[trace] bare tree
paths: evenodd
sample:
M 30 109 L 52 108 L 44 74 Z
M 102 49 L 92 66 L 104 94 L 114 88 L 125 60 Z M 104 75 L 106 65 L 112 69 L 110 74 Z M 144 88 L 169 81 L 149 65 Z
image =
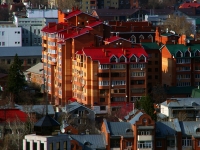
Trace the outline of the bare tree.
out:
M 163 87 L 159 84 L 157 84 L 157 85 L 153 87 L 150 95 L 151 95 L 153 102 L 159 104 L 165 101 L 167 97 L 166 92 L 164 88 L 165 87 Z
M 57 5 L 60 10 L 65 11 L 65 10 L 74 8 L 77 9 L 75 8 L 81 9 L 80 0 L 57 0 Z
M 186 19 L 186 17 L 184 16 L 170 15 L 168 19 L 165 21 L 163 26 L 160 27 L 164 30 L 167 28 L 170 30 L 168 31 L 172 30 L 176 32 L 178 34 L 184 34 L 188 36 L 194 33 L 195 29 L 194 25 Z
M 187 121 L 188 119 L 187 120 L 187 115 L 186 111 L 179 111 L 177 117 L 179 121 Z

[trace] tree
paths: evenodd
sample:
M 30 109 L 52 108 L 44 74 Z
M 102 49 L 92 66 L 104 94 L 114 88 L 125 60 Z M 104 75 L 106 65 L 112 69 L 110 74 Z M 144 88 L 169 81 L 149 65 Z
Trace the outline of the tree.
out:
M 63 11 L 67 10 L 68 9 L 77 8 L 81 8 L 80 5 L 80 0 L 57 0 L 57 4 L 59 9 Z
M 11 104 L 15 103 L 14 102 L 18 103 L 19 101 L 19 93 L 21 92 L 25 85 L 25 79 L 24 75 L 22 71 L 22 63 L 20 59 L 19 60 L 17 53 L 14 58 L 14 61 L 10 67 L 8 77 L 6 89 L 9 93 L 11 101 Z
M 168 19 L 164 22 L 163 26 L 161 26 L 161 29 L 166 30 L 167 27 L 169 31 L 171 30 L 176 32 L 178 34 L 184 34 L 188 36 L 189 36 L 194 33 L 195 29 L 194 25 L 190 22 L 187 20 L 185 16 L 182 16 L 170 15 Z
M 159 104 L 165 101 L 167 97 L 164 87 L 163 87 L 159 84 L 158 84 L 152 88 L 151 95 L 153 102 Z
M 156 121 L 157 118 L 156 117 L 154 106 L 153 102 L 150 96 L 144 96 L 140 99 L 139 104 L 140 102 L 140 108 L 144 110 L 146 113 L 147 114 L 150 116 L 151 116 L 152 119 Z

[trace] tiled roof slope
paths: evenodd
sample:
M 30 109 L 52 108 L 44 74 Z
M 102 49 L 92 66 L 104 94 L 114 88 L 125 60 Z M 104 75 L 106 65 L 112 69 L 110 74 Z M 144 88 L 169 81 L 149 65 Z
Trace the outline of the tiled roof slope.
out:
M 174 56 L 175 56 L 178 51 L 180 51 L 184 53 L 185 52 L 190 48 L 191 56 L 194 57 L 194 52 L 195 54 L 196 50 L 200 50 L 200 44 L 191 44 L 187 46 L 186 46 L 183 44 L 177 44 L 173 45 L 167 44 L 166 46 L 170 53 Z
M 107 122 L 107 123 L 110 133 L 111 136 L 118 136 L 129 137 L 133 137 L 133 132 L 128 132 L 128 129 L 132 131 L 132 128 L 130 123 L 128 122 Z
M 70 135 L 70 137 L 74 140 L 78 141 L 79 145 L 85 150 L 104 149 L 102 150 L 106 149 L 106 146 L 105 139 L 104 135 L 100 134 L 98 135 Z
M 117 58 L 121 58 L 119 57 L 124 56 L 124 54 L 123 50 L 126 50 L 126 54 L 125 57 L 129 59 L 130 58 L 134 55 L 139 58 L 143 55 L 146 57 L 148 57 L 147 53 L 146 52 L 143 48 L 104 48 L 104 50 L 105 50 L 107 54 L 105 56 L 105 52 L 101 49 L 103 48 L 97 48 L 93 47 L 95 48 L 85 48 L 82 50 L 85 55 L 89 57 L 94 61 L 98 61 L 102 64 L 108 64 L 110 63 L 110 59 L 112 56 L 116 56 Z
M 60 126 L 60 124 L 50 116 L 48 115 L 46 115 L 42 118 L 37 122 L 36 122 L 34 126 L 39 127 L 47 127 Z
M 154 42 L 150 43 L 141 43 L 141 44 L 145 50 L 148 49 L 146 50 L 151 49 L 159 49 L 160 48 L 158 44 Z
M 180 123 L 181 131 L 184 136 L 191 136 L 191 135 L 195 137 L 200 137 L 200 132 L 196 132 L 196 129 L 199 128 L 200 121 L 180 121 L 182 122 L 178 122 Z

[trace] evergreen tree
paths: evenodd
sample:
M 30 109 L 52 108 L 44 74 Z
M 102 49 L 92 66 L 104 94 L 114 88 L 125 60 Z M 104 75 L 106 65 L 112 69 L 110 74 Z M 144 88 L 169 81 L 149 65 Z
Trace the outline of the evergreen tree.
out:
M 14 104 L 14 102 L 17 103 L 19 102 L 19 95 L 18 95 L 21 91 L 25 85 L 25 79 L 22 69 L 22 63 L 20 59 L 19 60 L 17 53 L 14 58 L 14 61 L 11 65 L 9 71 L 7 83 L 6 89 L 8 93 L 9 91 L 11 103 Z
M 154 113 L 155 111 L 153 102 L 150 96 L 143 96 L 140 100 L 140 105 L 141 109 L 143 109 L 146 113 L 147 114 L 150 116 L 151 116 L 152 119 L 156 121 L 156 114 Z

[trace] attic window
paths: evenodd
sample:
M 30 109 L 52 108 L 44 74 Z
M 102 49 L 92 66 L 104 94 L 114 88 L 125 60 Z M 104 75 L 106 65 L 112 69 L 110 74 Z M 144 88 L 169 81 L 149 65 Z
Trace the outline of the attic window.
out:
M 128 128 L 128 129 L 125 130 L 126 134 L 127 133 L 133 132 L 133 130 Z
M 130 62 L 137 62 L 137 58 L 134 54 L 130 59 Z
M 145 62 L 145 58 L 143 55 L 141 57 L 140 55 L 139 62 Z
M 139 39 L 144 39 L 144 37 L 145 36 L 141 35 L 140 34 Z
M 196 132 L 200 132 L 200 128 L 198 128 L 197 127 Z
M 190 57 L 190 52 L 188 51 L 185 52 L 185 57 Z
M 86 146 L 90 146 L 92 144 L 89 142 L 84 142 L 85 147 Z
M 121 56 L 120 58 L 120 62 L 126 62 L 126 60 L 125 56 Z
M 114 56 L 112 56 L 110 60 L 110 62 L 117 62 L 117 58 Z
M 195 53 L 195 56 L 200 56 L 200 51 L 198 49 Z
M 179 51 L 176 53 L 176 57 L 182 57 L 182 53 L 183 52 Z

